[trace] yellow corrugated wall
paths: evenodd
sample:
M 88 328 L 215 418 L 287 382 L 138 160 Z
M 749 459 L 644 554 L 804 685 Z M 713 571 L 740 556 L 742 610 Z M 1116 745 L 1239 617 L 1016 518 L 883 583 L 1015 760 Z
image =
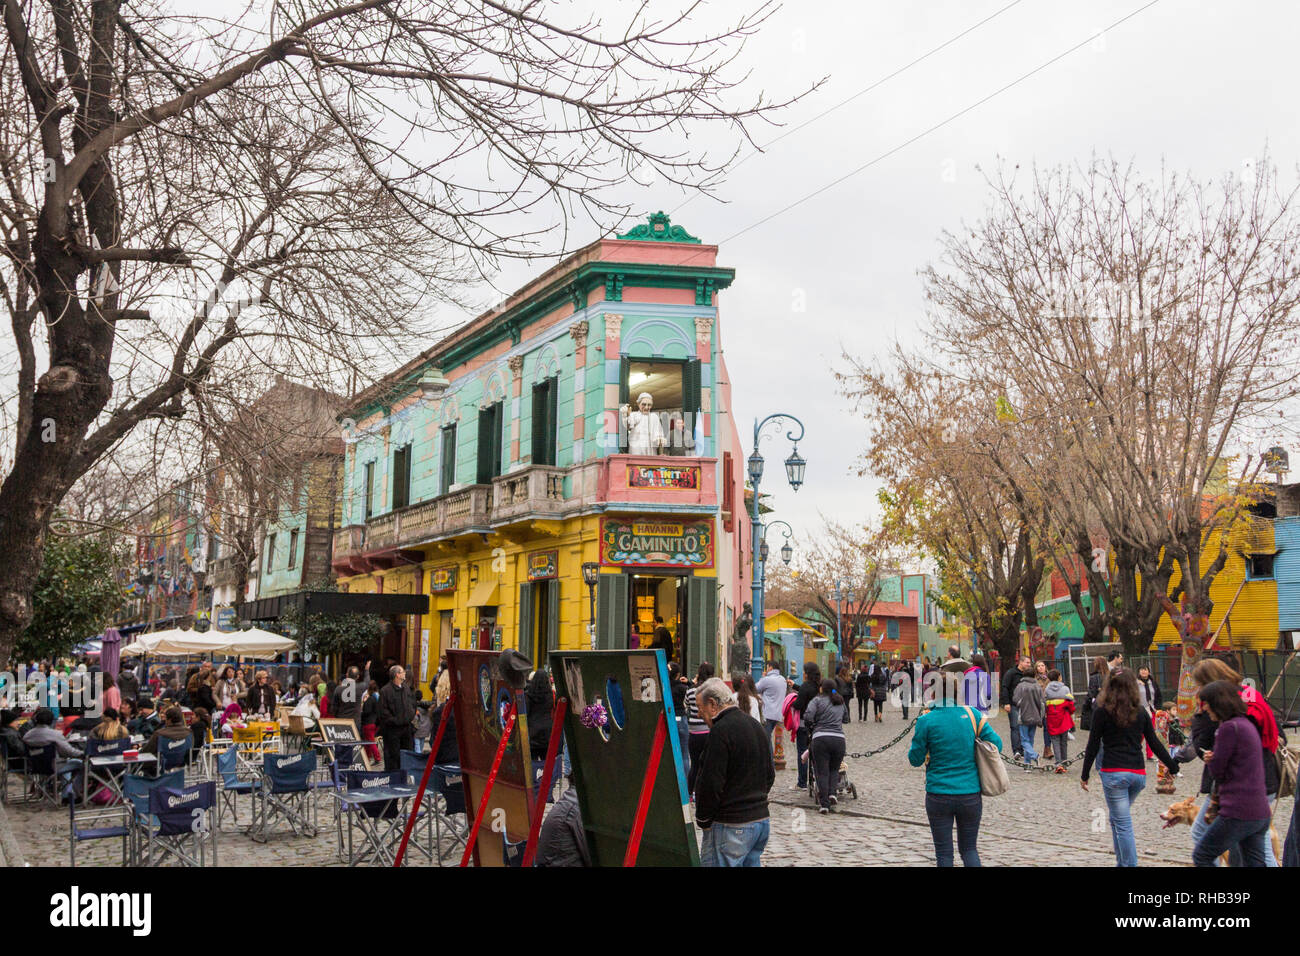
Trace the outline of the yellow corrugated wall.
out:
M 1210 620 L 1210 633 L 1215 634 L 1231 605 L 1230 627 L 1219 632 L 1215 647 L 1226 649 L 1230 646 L 1248 649 L 1267 650 L 1276 647 L 1279 633 L 1277 586 L 1274 580 L 1249 580 L 1242 586 L 1246 571 L 1246 560 L 1243 553 L 1275 551 L 1272 521 L 1258 519 L 1249 523 L 1243 522 L 1229 532 L 1229 553 L 1224 567 L 1216 576 L 1209 590 L 1214 606 Z M 1155 634 L 1155 645 L 1177 644 L 1178 634 L 1167 615 L 1162 615 Z M 1201 558 L 1201 571 L 1205 570 L 1218 552 L 1220 533 L 1216 532 L 1210 536 Z M 1170 581 L 1171 590 L 1178 582 L 1180 573 L 1176 569 Z M 1240 586 L 1241 592 L 1232 606 Z

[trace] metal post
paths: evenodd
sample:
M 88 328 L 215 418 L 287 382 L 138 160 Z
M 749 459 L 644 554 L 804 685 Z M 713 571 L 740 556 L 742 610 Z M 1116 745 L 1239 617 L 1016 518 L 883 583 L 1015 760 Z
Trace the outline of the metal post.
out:
M 765 653 L 763 599 L 765 567 L 760 555 L 763 530 L 759 516 L 759 487 L 762 479 L 749 476 L 752 484 L 751 525 L 752 548 L 751 601 L 754 617 L 752 628 L 753 651 L 751 657 L 751 672 L 755 682 L 761 680 Z M 798 436 L 789 430 L 785 436 L 794 443 L 803 439 L 804 426 L 797 418 L 783 414 L 772 414 L 761 420 L 756 419 L 753 434 L 753 454 L 757 456 L 761 429 L 770 421 L 788 419 L 798 425 Z

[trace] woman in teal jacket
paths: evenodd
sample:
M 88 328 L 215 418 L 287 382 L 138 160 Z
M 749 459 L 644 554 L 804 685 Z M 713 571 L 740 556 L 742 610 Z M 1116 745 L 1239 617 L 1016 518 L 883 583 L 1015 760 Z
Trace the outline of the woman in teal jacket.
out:
M 914 766 L 926 765 L 926 810 L 932 834 L 938 867 L 954 866 L 953 841 L 953 825 L 956 821 L 958 849 L 965 867 L 981 867 L 977 849 L 978 834 L 982 811 L 982 800 L 975 756 L 975 743 L 977 727 L 980 739 L 992 741 L 1001 751 L 1003 742 L 979 711 L 944 700 L 918 717 L 909 753 L 909 761 Z

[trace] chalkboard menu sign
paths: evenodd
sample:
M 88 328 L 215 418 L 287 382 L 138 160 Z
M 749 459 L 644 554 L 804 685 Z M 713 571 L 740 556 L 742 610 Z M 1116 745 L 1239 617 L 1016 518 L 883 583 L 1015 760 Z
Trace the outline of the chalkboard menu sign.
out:
M 360 745 L 364 743 L 358 731 L 354 720 L 349 718 L 319 718 L 318 725 L 323 739 L 327 744 L 355 742 Z M 367 748 L 361 745 L 358 749 L 367 770 L 372 769 L 372 762 Z M 336 754 L 340 748 L 330 747 L 331 753 Z

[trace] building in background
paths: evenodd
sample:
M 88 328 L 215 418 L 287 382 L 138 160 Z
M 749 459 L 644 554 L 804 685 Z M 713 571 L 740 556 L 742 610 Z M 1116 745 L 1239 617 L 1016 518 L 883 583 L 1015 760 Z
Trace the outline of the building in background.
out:
M 650 644 L 658 617 L 673 637 L 675 654 L 689 672 L 705 659 L 722 666 L 749 575 L 749 520 L 743 507 L 744 458 L 731 412 L 730 381 L 722 356 L 717 298 L 735 273 L 716 264 L 718 247 L 701 243 L 659 212 L 627 234 L 591 243 L 351 400 L 344 416 L 355 424 L 344 464 L 343 526 L 336 532 L 332 559 L 342 587 L 352 592 L 428 594 L 430 613 L 396 620 L 383 653 L 411 665 L 421 685 L 432 675 L 440 654 L 449 647 L 516 648 L 537 662 L 551 650 L 591 647 L 613 648 Z M 626 415 L 644 392 L 652 399 L 654 422 L 628 431 Z M 598 568 L 591 588 L 583 578 L 584 563 Z

